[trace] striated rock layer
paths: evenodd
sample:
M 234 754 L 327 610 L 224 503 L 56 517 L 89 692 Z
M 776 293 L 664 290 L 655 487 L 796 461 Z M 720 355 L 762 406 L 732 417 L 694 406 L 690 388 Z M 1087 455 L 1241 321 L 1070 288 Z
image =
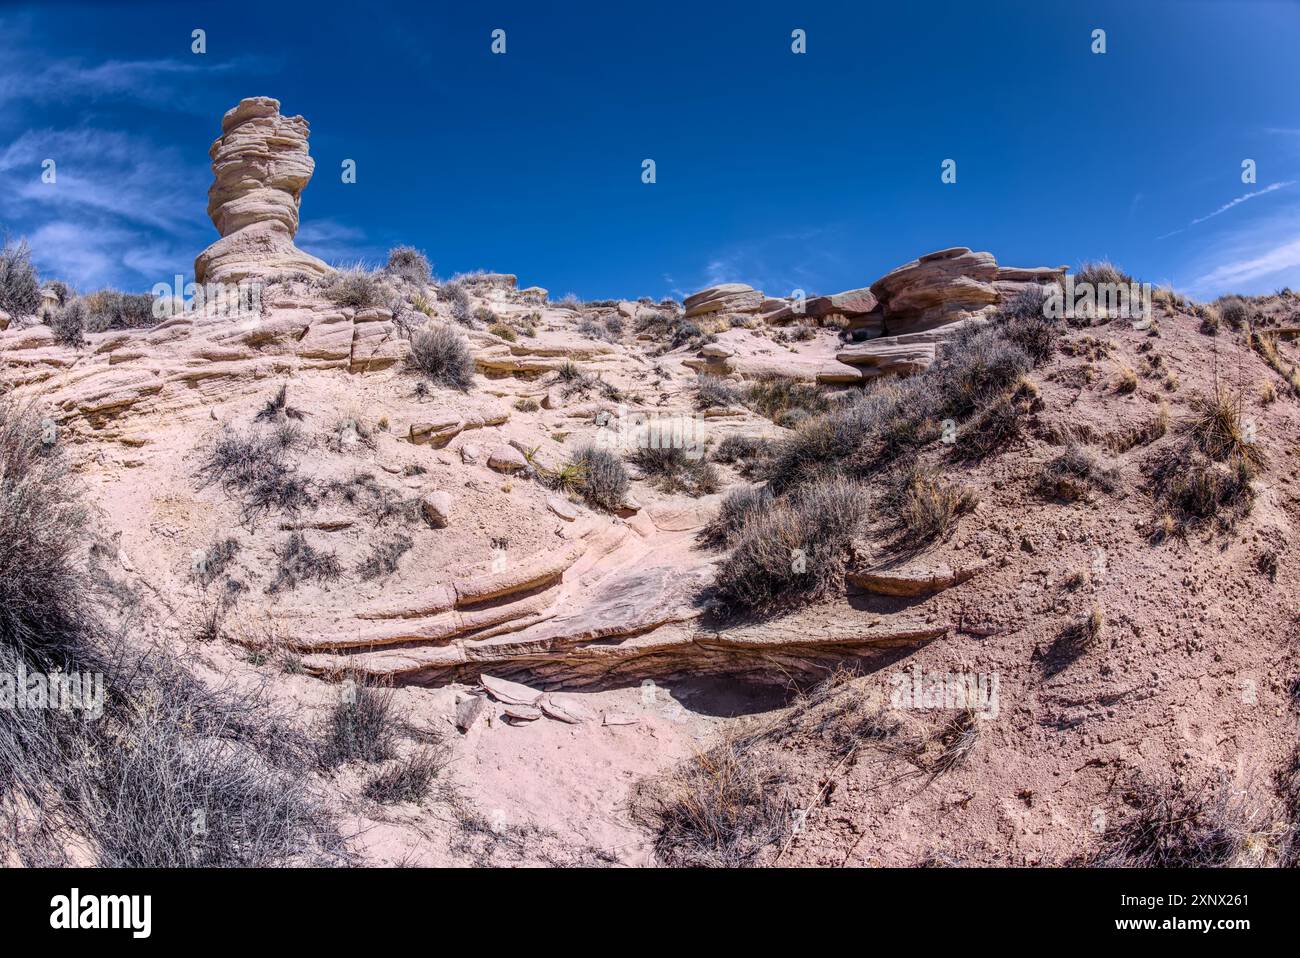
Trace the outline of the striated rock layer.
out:
M 331 268 L 322 261 L 296 248 L 293 241 L 298 228 L 301 193 L 311 178 L 315 165 L 308 152 L 308 123 L 302 116 L 282 117 L 279 101 L 268 97 L 245 98 L 223 117 L 222 134 L 209 149 L 215 181 L 210 189 L 207 211 L 222 238 L 201 252 L 194 263 L 198 283 L 264 279 L 280 273 L 303 273 L 313 276 L 324 275 Z

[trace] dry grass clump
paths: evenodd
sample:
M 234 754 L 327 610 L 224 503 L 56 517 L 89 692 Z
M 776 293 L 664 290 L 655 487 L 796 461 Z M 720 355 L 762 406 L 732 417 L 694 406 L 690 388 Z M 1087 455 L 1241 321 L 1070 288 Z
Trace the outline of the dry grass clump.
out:
M 695 384 L 695 407 L 701 410 L 718 407 L 726 407 L 734 405 L 739 402 L 741 395 L 739 390 L 728 381 L 717 376 L 702 374 L 697 377 Z
M 83 303 L 79 299 L 73 301 L 57 309 L 47 322 L 59 343 L 75 349 L 85 345 L 85 333 L 88 322 L 88 313 Z
M 418 249 L 408 245 L 402 245 L 389 250 L 386 268 L 388 273 L 420 287 L 427 285 L 432 280 L 432 267 L 426 255 Z
M 393 691 L 368 685 L 362 677 L 349 674 L 339 686 L 339 700 L 331 711 L 318 747 L 319 759 L 325 768 L 335 768 L 350 761 L 377 762 L 392 758 L 399 723 L 393 713 Z
M 1011 391 L 993 400 L 970 420 L 963 429 L 953 449 L 954 458 L 971 462 L 979 462 L 1005 450 L 1023 437 L 1026 419 L 1030 414 L 1042 406 L 1037 387 L 1028 379 L 1022 378 Z
M 1061 454 L 1044 465 L 1038 484 L 1039 494 L 1065 502 L 1073 502 L 1087 497 L 1090 490 L 1095 488 L 1107 493 L 1113 493 L 1119 484 L 1119 469 L 1115 466 L 1102 463 L 1094 450 L 1071 442 Z
M 491 324 L 488 328 L 488 332 L 508 342 L 516 342 L 518 337 L 516 332 L 512 327 L 501 321 L 498 321 Z
M 1245 795 L 1235 794 L 1225 779 L 1213 786 L 1191 790 L 1178 780 L 1156 781 L 1138 779 L 1122 798 L 1131 811 L 1104 829 L 1099 849 L 1083 858 L 1081 863 L 1096 867 L 1179 868 L 1229 867 L 1258 864 L 1261 852 L 1268 843 L 1267 822 L 1260 809 L 1253 806 Z
M 953 529 L 959 517 L 972 511 L 978 505 L 979 497 L 975 492 L 944 481 L 936 470 L 924 467 L 913 460 L 903 464 L 889 477 L 882 503 L 885 514 L 889 516 L 888 525 L 897 537 L 898 547 L 909 550 L 917 549 L 941 540 Z
M 364 793 L 367 798 L 385 804 L 404 802 L 418 803 L 427 796 L 435 780 L 450 763 L 450 750 L 440 743 L 437 747 L 420 747 L 405 758 L 370 778 L 365 785 Z
M 136 653 L 125 640 L 130 597 L 84 560 L 86 517 L 58 446 L 46 444 L 39 416 L 31 409 L 0 402 L 0 673 L 94 673 L 103 677 L 102 714 L 92 721 L 60 709 L 0 709 L 0 821 L 5 822 L 4 854 L 26 864 L 68 864 L 68 845 L 84 846 L 98 865 L 109 867 L 263 867 L 339 861 L 342 845 L 330 815 L 314 800 L 300 772 L 306 743 L 258 697 L 207 688 L 162 652 Z M 220 542 L 213 557 L 233 551 Z
M 475 324 L 470 296 L 463 282 L 454 280 L 442 285 L 438 290 L 437 297 L 439 302 L 447 302 L 453 320 L 461 325 L 472 328 Z
M 356 575 L 365 582 L 393 574 L 398 568 L 401 559 L 415 544 L 409 535 L 397 534 L 387 539 L 374 543 L 370 552 L 356 567 Z
M 715 467 L 704 457 L 703 449 L 690 450 L 680 446 L 652 444 L 638 447 L 628 459 L 643 470 L 648 480 L 663 492 L 680 492 L 693 497 L 697 497 L 717 492 L 719 481 Z
M 840 478 L 831 478 L 805 486 L 786 496 L 751 510 L 739 534 L 732 537 L 734 548 L 719 566 L 715 582 L 715 597 L 726 609 L 764 611 L 813 601 L 841 588 L 855 537 L 864 526 L 868 515 L 867 491 L 861 484 Z
M 733 489 L 724 497 L 717 513 L 700 532 L 699 537 L 704 544 L 716 548 L 725 548 L 732 544 L 751 517 L 770 507 L 772 496 L 766 486 L 746 486 Z
M 779 425 L 791 428 L 813 416 L 826 412 L 828 404 L 823 390 L 816 385 L 776 374 L 767 374 L 747 386 L 744 392 L 744 401 L 750 408 Z
M 294 514 L 318 502 L 315 481 L 297 472 L 297 465 L 289 459 L 289 452 L 301 446 L 304 441 L 297 426 L 283 422 L 273 428 L 241 433 L 226 428 L 201 461 L 196 473 L 200 489 L 219 482 L 227 494 L 240 500 L 244 525 L 251 527 L 263 516 L 274 511 Z
M 1213 395 L 1196 397 L 1192 402 L 1193 416 L 1185 428 L 1185 439 L 1181 444 L 1164 452 L 1147 465 L 1157 494 L 1167 505 L 1172 518 L 1185 527 L 1214 518 L 1225 528 L 1250 510 L 1255 495 L 1253 481 L 1266 459 L 1253 434 L 1253 427 L 1242 418 L 1243 404 L 1241 395 L 1217 386 Z M 1157 539 L 1166 538 L 1158 527 L 1152 534 Z
M 1300 366 L 1285 359 L 1278 350 L 1275 336 L 1252 329 L 1248 334 L 1248 341 L 1252 348 L 1263 358 L 1267 365 L 1285 379 L 1294 395 L 1300 395 Z
M 768 477 L 777 492 L 831 473 L 843 472 L 865 478 L 891 465 L 900 456 L 940 438 L 942 421 L 963 422 L 1014 387 L 1033 366 L 1033 358 L 1007 337 L 1006 320 L 999 319 L 983 326 L 966 328 L 956 336 L 942 358 L 920 374 L 864 392 L 855 402 L 833 409 L 802 424 L 791 437 L 781 442 L 768 470 Z
M 1114 380 L 1113 387 L 1119 394 L 1130 394 L 1136 391 L 1139 383 L 1137 375 L 1133 369 L 1125 364 L 1120 364 Z
M 449 325 L 440 324 L 417 330 L 412 334 L 407 363 L 408 367 L 421 375 L 428 381 L 466 393 L 472 387 L 474 371 L 474 361 L 466 338 Z
M 1097 261 L 1088 261 L 1081 264 L 1075 275 L 1076 286 L 1081 283 L 1091 283 L 1095 287 L 1101 284 L 1114 285 L 1128 285 L 1134 283 L 1134 278 L 1107 259 Z
M 12 245 L 6 240 L 0 248 L 0 309 L 16 318 L 35 314 L 42 302 L 38 276 L 30 261 L 30 249 L 25 240 Z
M 268 594 L 295 589 L 300 583 L 313 582 L 324 584 L 336 581 L 342 576 L 342 568 L 336 553 L 318 550 L 307 541 L 303 533 L 296 531 L 291 533 L 284 543 L 274 549 L 277 560 L 276 575 L 266 589 Z
M 578 449 L 561 472 L 560 485 L 570 487 L 589 505 L 609 511 L 615 511 L 621 507 L 631 485 L 623 461 L 612 452 L 594 445 L 588 445 Z
M 147 328 L 157 325 L 161 320 L 154 314 L 154 298 L 147 294 L 132 294 L 109 289 L 105 289 L 87 295 L 81 299 L 87 311 L 86 332 L 102 332 L 112 330 Z
M 783 842 L 791 827 L 792 811 L 785 796 L 788 777 L 782 768 L 746 740 L 729 739 L 691 759 L 666 776 L 643 785 L 636 795 L 633 808 L 638 821 L 653 830 L 656 855 L 662 863 L 671 867 L 749 867 L 760 863 L 762 852 Z
M 711 451 L 711 458 L 714 462 L 734 465 L 739 473 L 746 478 L 750 478 L 762 470 L 763 466 L 771 457 L 773 445 L 771 440 L 759 437 L 729 434 Z
M 334 304 L 345 307 L 360 308 L 379 306 L 383 303 L 383 294 L 376 275 L 361 265 L 334 270 L 320 281 L 320 289 L 323 295 Z
M 1249 318 L 1249 311 L 1245 302 L 1238 296 L 1225 296 L 1216 301 L 1216 306 L 1222 321 L 1234 330 L 1242 328 L 1247 322 Z
M 659 344 L 659 354 L 665 353 L 682 346 L 697 348 L 708 338 L 697 325 L 676 312 L 664 311 L 657 311 L 646 316 L 642 316 L 637 322 L 636 331 L 640 334 L 652 336 Z

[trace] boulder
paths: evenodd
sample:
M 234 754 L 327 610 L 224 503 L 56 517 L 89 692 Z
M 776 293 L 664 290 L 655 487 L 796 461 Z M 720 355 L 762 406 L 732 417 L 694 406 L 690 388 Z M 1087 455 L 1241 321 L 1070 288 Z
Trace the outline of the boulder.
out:
M 528 469 L 528 462 L 523 453 L 509 444 L 504 443 L 493 447 L 488 456 L 487 465 L 494 470 L 505 473 L 511 473 Z
M 745 284 L 729 283 L 706 288 L 686 298 L 684 304 L 686 319 L 714 313 L 730 312 L 749 313 L 757 312 L 765 299 L 762 293 Z
M 451 495 L 443 490 L 426 493 L 421 500 L 421 512 L 426 521 L 434 528 L 444 528 L 449 524 L 452 512 L 453 502 Z
M 967 247 L 956 247 L 925 255 L 893 270 L 871 285 L 870 291 L 882 304 L 886 334 L 892 335 L 929 329 L 969 317 L 997 303 L 1000 297 L 994 283 L 998 273 L 998 266 L 993 256 L 985 252 L 973 252 Z

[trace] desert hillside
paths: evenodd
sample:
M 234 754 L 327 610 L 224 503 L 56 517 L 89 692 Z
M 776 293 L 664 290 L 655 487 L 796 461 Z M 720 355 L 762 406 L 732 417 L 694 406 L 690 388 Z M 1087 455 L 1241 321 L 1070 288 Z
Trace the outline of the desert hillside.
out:
M 93 727 L 54 716 L 0 728 L 5 863 L 208 864 L 971 865 L 1295 863 L 1297 813 L 1296 523 L 1300 522 L 1300 293 L 1196 302 L 1159 288 L 1145 310 L 1104 304 L 1054 315 L 1062 290 L 1137 288 L 1116 265 L 1012 266 L 972 249 L 899 250 L 899 267 L 850 290 L 789 298 L 730 282 L 678 300 L 563 301 L 496 271 L 438 279 L 424 253 L 402 246 L 382 266 L 334 268 L 294 245 L 311 165 L 306 121 L 257 96 L 227 112 L 215 143 L 208 211 L 220 236 L 195 262 L 199 295 L 82 294 L 47 276 L 23 284 L 23 250 L 6 247 L 9 309 L 0 314 L 0 463 L 8 554 L 0 562 L 0 642 L 7 666 L 105 674 L 107 711 Z M 51 754 L 76 754 L 87 768 L 45 772 Z

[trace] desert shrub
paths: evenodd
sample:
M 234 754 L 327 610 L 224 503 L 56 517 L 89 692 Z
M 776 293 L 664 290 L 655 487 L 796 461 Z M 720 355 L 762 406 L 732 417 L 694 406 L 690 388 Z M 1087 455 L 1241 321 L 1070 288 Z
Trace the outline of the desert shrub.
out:
M 171 677 L 152 677 L 137 697 L 128 728 L 120 731 L 121 740 L 99 750 L 91 769 L 90 788 L 82 792 L 80 817 L 89 822 L 100 866 L 108 867 L 260 867 L 321 864 L 338 858 L 341 841 L 301 775 L 301 760 L 294 733 L 268 716 L 268 706 L 260 700 L 224 693 L 212 694 L 178 671 Z
M 1253 480 L 1256 470 L 1248 459 L 1240 459 L 1230 462 L 1215 462 L 1193 448 L 1186 448 L 1180 453 L 1167 454 L 1157 461 L 1153 473 L 1157 492 L 1179 519 L 1192 524 L 1217 517 L 1224 511 L 1223 519 L 1230 523 L 1233 517 L 1248 511 L 1254 498 Z
M 488 328 L 488 332 L 500 338 L 509 342 L 513 342 L 517 341 L 517 335 L 514 329 L 502 322 L 495 322 Z
M 1195 396 L 1189 401 L 1193 414 L 1188 431 L 1191 440 L 1201 452 L 1217 463 L 1235 459 L 1246 459 L 1256 466 L 1263 463 L 1263 455 L 1243 417 L 1243 397 L 1219 386 L 1213 395 Z
M 1127 285 L 1133 283 L 1134 279 L 1108 260 L 1083 262 L 1075 274 L 1076 285 L 1080 283 L 1090 283 L 1096 286 L 1100 284 L 1119 285 Z
M 409 536 L 398 534 L 384 541 L 374 544 L 369 555 L 358 564 L 356 571 L 360 578 L 367 581 L 391 574 L 397 570 L 401 557 L 413 547 L 413 541 Z
M 274 549 L 277 560 L 276 575 L 265 591 L 270 594 L 295 589 L 299 584 L 312 581 L 323 584 L 335 581 L 340 578 L 342 571 L 341 565 L 335 553 L 321 551 L 312 546 L 301 532 L 296 531 L 291 533 L 284 543 Z
M 1115 817 L 1101 836 L 1100 848 L 1084 858 L 1083 863 L 1099 867 L 1181 868 L 1227 867 L 1252 863 L 1252 850 L 1257 834 L 1267 830 L 1268 822 L 1258 820 L 1244 796 L 1235 796 L 1228 782 L 1220 780 L 1217 786 L 1191 789 L 1178 780 L 1160 781 L 1138 779 L 1127 788 L 1123 800 L 1130 810 L 1126 815 Z
M 438 291 L 438 301 L 447 303 L 452 317 L 458 324 L 473 328 L 474 323 L 471 300 L 463 282 L 459 281 L 452 281 L 442 285 Z
M 154 313 L 154 298 L 148 294 L 132 294 L 106 289 L 89 294 L 81 299 L 87 310 L 86 328 L 88 332 L 99 332 L 128 329 L 151 328 L 161 321 Z
M 426 255 L 412 246 L 402 245 L 389 250 L 386 271 L 418 286 L 428 285 L 432 278 L 432 267 Z
M 541 408 L 537 400 L 530 397 L 522 397 L 513 402 L 513 407 L 518 410 L 524 412 L 536 412 Z
M 1217 385 L 1213 396 L 1195 396 L 1190 403 L 1194 414 L 1184 428 L 1184 442 L 1159 452 L 1146 466 L 1158 497 L 1163 499 L 1174 519 L 1190 525 L 1216 517 L 1225 526 L 1250 510 L 1255 495 L 1253 481 L 1266 458 L 1242 416 L 1243 398 Z
M 61 448 L 45 443 L 45 427 L 36 408 L 0 398 L 0 652 L 21 658 L 40 671 L 78 671 L 94 659 L 87 638 L 97 622 L 77 545 L 87 518 L 76 497 L 76 486 Z
M 615 342 L 622 331 L 622 322 L 615 317 L 600 319 L 592 317 L 585 317 L 578 323 L 578 330 L 579 334 L 588 338 L 611 342 Z
M 194 572 L 195 576 L 205 589 L 222 576 L 240 549 L 240 543 L 232 537 L 214 540 L 203 552 L 203 562 Z
M 734 537 L 734 548 L 719 566 L 715 583 L 715 597 L 727 608 L 763 611 L 818 599 L 841 587 L 855 537 L 865 524 L 868 513 L 866 488 L 854 482 L 837 477 L 806 485 L 764 507 L 753 511 L 738 535 Z
M 418 330 L 412 335 L 410 350 L 407 360 L 408 367 L 418 372 L 429 381 L 464 392 L 469 390 L 473 383 L 474 363 L 467 339 L 448 325 L 441 324 Z
M 254 422 L 268 422 L 275 423 L 290 419 L 300 421 L 304 420 L 304 412 L 289 404 L 287 398 L 287 384 L 282 384 L 272 397 L 254 417 Z
M 952 530 L 958 517 L 973 510 L 978 503 L 978 497 L 974 492 L 944 481 L 935 470 L 924 467 L 911 460 L 900 465 L 888 479 L 881 503 L 890 511 L 889 526 L 898 537 L 900 545 L 914 550 L 940 540 Z
M 57 309 L 47 323 L 60 343 L 73 348 L 79 348 L 85 344 L 84 334 L 87 325 L 88 313 L 82 301 L 75 300 L 70 303 Z
M 1008 342 L 1022 350 L 1036 364 L 1044 362 L 1053 355 L 1060 332 L 1060 324 L 1046 316 L 1044 303 L 1047 288 L 1036 285 L 1030 285 L 1018 293 L 999 309 L 998 319 L 1002 323 L 1003 333 Z
M 575 489 L 589 505 L 611 511 L 620 507 L 628 491 L 630 484 L 624 464 L 618 456 L 608 450 L 592 445 L 579 448 L 568 464 L 576 470 Z
M 35 314 L 41 305 L 42 299 L 37 273 L 30 260 L 30 250 L 25 240 L 12 245 L 6 240 L 0 248 L 0 309 L 15 318 Z
M 1139 384 L 1138 378 L 1135 372 L 1131 367 L 1121 364 L 1118 368 L 1114 382 L 1114 389 L 1121 394 L 1129 394 L 1135 392 Z
M 717 376 L 704 374 L 697 377 L 695 384 L 695 404 L 698 409 L 704 409 L 731 406 L 740 400 L 740 394 L 733 384 Z
M 392 689 L 380 689 L 366 684 L 359 676 L 348 676 L 340 686 L 340 698 L 330 712 L 320 746 L 320 760 L 325 767 L 334 768 L 351 761 L 378 762 L 392 758 L 398 722 L 393 714 Z
M 1090 488 L 1096 488 L 1108 493 L 1114 492 L 1118 485 L 1119 472 L 1115 466 L 1103 464 L 1096 453 L 1086 446 L 1070 443 L 1061 454 L 1044 465 L 1038 484 L 1038 489 L 1042 495 L 1070 503 L 1086 497 Z
M 262 516 L 275 510 L 292 514 L 315 504 L 317 497 L 314 481 L 296 471 L 296 466 L 288 457 L 288 453 L 302 442 L 297 426 L 286 422 L 273 429 L 242 434 L 225 429 L 200 463 L 196 475 L 201 489 L 218 482 L 228 494 L 241 500 L 242 522 L 251 527 Z
M 56 305 L 63 308 L 78 297 L 74 289 L 66 283 L 60 280 L 49 280 L 44 284 L 43 289 L 48 292 L 53 293 L 56 298 Z
M 750 486 L 732 489 L 723 500 L 717 513 L 700 532 L 700 538 L 706 545 L 716 548 L 729 547 L 750 519 L 771 505 L 772 496 L 765 486 Z
M 1203 334 L 1213 336 L 1217 335 L 1219 331 L 1221 322 L 1221 314 L 1216 307 L 1212 306 L 1206 308 L 1201 320 L 1200 330 Z
M 660 352 L 666 352 L 684 345 L 696 348 L 704 342 L 705 335 L 695 323 L 675 313 L 658 311 L 638 319 L 636 332 L 651 336 L 660 341 Z
M 385 804 L 404 802 L 417 803 L 427 796 L 434 781 L 445 768 L 449 761 L 448 750 L 444 747 L 431 748 L 427 747 L 416 750 L 405 759 L 378 773 L 367 782 L 364 791 L 367 798 Z
M 790 421 L 790 413 L 798 411 L 808 415 L 825 412 L 828 407 L 823 391 L 815 385 L 779 375 L 772 374 L 764 376 L 746 387 L 744 397 L 746 404 L 755 411 L 781 425 Z
M 1227 296 L 1219 298 L 1216 303 L 1222 321 L 1233 329 L 1239 329 L 1245 325 L 1249 318 L 1249 311 L 1245 302 L 1238 296 Z
M 718 489 L 717 472 L 698 449 L 695 454 L 683 447 L 658 443 L 652 434 L 651 444 L 638 447 L 630 457 L 631 461 L 642 469 L 653 484 L 665 492 L 681 492 L 694 497 L 710 494 Z
M 971 419 L 961 432 L 953 449 L 954 457 L 961 460 L 977 462 L 1003 450 L 1023 436 L 1025 417 L 1040 405 L 1037 388 L 1028 379 L 1022 379 L 1013 391 L 994 399 Z
M 730 434 L 723 439 L 711 453 L 713 461 L 733 465 L 741 475 L 750 478 L 761 472 L 771 456 L 773 444 L 769 439 L 758 437 Z
M 127 644 L 124 627 L 107 622 L 112 603 L 100 600 L 119 593 L 94 562 L 84 563 L 86 518 L 59 448 L 43 443 L 40 419 L 31 408 L 0 402 L 0 673 L 13 674 L 20 664 L 30 672 L 97 673 L 103 677 L 103 714 L 89 723 L 59 709 L 0 709 L 0 818 L 26 834 L 4 850 L 29 863 L 67 864 L 69 842 L 84 848 L 98 865 L 109 867 L 265 866 L 322 863 L 341 859 L 341 840 L 327 811 L 314 802 L 301 775 L 302 742 L 260 698 L 206 687 L 158 649 L 141 655 Z M 202 811 L 203 830 L 196 830 L 195 811 Z
M 495 325 L 499 322 L 499 318 L 495 312 L 491 308 L 484 306 L 478 306 L 473 309 L 472 314 L 473 325 L 478 326 L 484 325 L 489 326 Z
M 411 522 L 418 521 L 420 507 L 418 498 L 405 496 L 378 481 L 373 474 L 359 471 L 344 479 L 330 481 L 325 487 L 325 495 L 336 497 L 356 508 L 360 515 L 370 520 L 376 528 L 393 519 Z
M 663 778 L 646 783 L 638 791 L 633 806 L 636 819 L 653 831 L 655 852 L 660 861 L 671 867 L 747 867 L 757 864 L 763 851 L 783 841 L 790 831 L 791 809 L 785 795 L 788 778 L 784 770 L 759 750 L 743 741 L 729 740 L 695 756 Z
M 382 291 L 374 273 L 361 265 L 336 270 L 322 280 L 322 291 L 325 297 L 333 303 L 342 307 L 361 308 L 378 306 L 383 303 Z

